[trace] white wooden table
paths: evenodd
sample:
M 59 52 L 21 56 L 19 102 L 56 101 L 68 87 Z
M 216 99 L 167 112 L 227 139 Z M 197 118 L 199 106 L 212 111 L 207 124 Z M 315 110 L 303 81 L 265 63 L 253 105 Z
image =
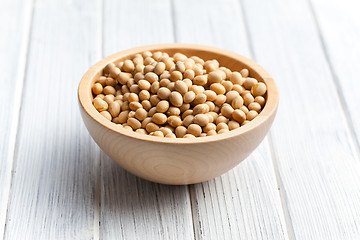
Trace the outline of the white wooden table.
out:
M 0 120 L 0 238 L 9 239 L 195 239 L 360 239 L 360 60 L 360 4 L 358 0 L 223 0 L 173 0 L 0 0 L 0 69 L 1 73 Z M 272 74 L 278 84 L 281 99 L 277 117 L 269 135 L 251 156 L 234 169 L 218 178 L 199 184 L 187 186 L 166 186 L 145 181 L 126 172 L 102 153 L 90 137 L 83 124 L 78 111 L 76 90 L 80 78 L 89 67 L 102 58 L 115 52 L 135 46 L 170 42 L 193 43 L 215 46 L 236 52 L 256 60 Z

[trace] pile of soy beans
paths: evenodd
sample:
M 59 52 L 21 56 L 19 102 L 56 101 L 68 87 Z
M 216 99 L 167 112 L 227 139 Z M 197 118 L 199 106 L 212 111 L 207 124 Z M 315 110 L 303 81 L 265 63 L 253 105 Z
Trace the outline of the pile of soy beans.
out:
M 92 87 L 92 91 L 94 95 L 93 104 L 103 117 L 127 130 L 159 137 L 178 138 L 193 138 L 210 136 L 227 132 L 238 128 L 248 123 L 258 115 L 265 105 L 267 88 L 265 84 L 250 76 L 248 69 L 243 69 L 239 72 L 231 70 L 219 64 L 217 60 L 204 60 L 196 56 L 188 57 L 181 53 L 176 53 L 172 56 L 160 51 L 154 52 L 147 51 L 116 64 L 110 63 L 103 69 L 103 73 Z

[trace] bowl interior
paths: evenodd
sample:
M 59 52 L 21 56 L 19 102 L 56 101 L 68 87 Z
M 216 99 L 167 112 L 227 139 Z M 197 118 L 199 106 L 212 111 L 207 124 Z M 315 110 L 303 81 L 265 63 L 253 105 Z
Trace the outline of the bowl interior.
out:
M 90 68 L 85 74 L 80 82 L 78 92 L 80 104 L 89 115 L 100 124 L 114 131 L 127 136 L 148 141 L 157 142 L 188 144 L 215 141 L 225 138 L 229 138 L 238 135 L 255 127 L 259 124 L 263 122 L 276 111 L 278 103 L 278 93 L 276 84 L 270 75 L 260 66 L 253 61 L 242 56 L 222 49 L 197 45 L 181 44 L 161 44 L 135 48 L 120 52 L 105 58 Z M 168 53 L 170 56 L 178 52 L 182 53 L 189 57 L 192 56 L 197 56 L 205 60 L 210 60 L 215 59 L 219 61 L 220 65 L 228 68 L 233 71 L 239 71 L 246 67 L 249 71 L 249 75 L 259 81 L 264 82 L 267 86 L 266 104 L 258 116 L 249 123 L 237 129 L 222 134 L 200 138 L 193 139 L 189 138 L 177 138 L 173 139 L 169 138 L 162 138 L 139 134 L 124 129 L 104 118 L 92 105 L 93 96 L 91 91 L 91 87 L 95 82 L 103 73 L 103 69 L 108 63 L 112 62 L 116 64 L 121 61 L 134 58 L 135 54 L 150 50 L 152 52 L 160 51 Z

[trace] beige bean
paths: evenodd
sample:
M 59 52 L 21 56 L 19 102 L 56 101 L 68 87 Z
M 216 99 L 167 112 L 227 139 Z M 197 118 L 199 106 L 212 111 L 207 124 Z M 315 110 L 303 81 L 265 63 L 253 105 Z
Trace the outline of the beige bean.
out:
M 172 134 L 173 133 L 171 129 L 167 127 L 162 127 L 159 129 L 164 135 L 165 136 L 168 134 Z
M 231 103 L 231 104 L 234 109 L 240 109 L 241 105 L 242 107 L 244 102 L 242 97 L 241 96 L 237 96 L 239 97 L 234 98 Z
M 226 99 L 226 96 L 224 95 L 217 95 L 216 99 L 213 101 L 215 105 L 220 106 L 224 103 L 225 103 Z
M 207 133 L 212 130 L 216 130 L 216 125 L 213 123 L 208 123 L 203 127 L 203 131 L 206 133 Z
M 155 113 L 152 117 L 152 121 L 157 124 L 161 125 L 165 123 L 167 120 L 167 116 L 165 114 L 161 113 Z
M 194 135 L 195 137 L 199 137 L 202 132 L 202 128 L 199 125 L 195 124 L 190 124 L 187 129 L 187 133 L 190 134 Z
M 183 95 L 188 92 L 188 87 L 184 81 L 176 81 L 174 87 L 174 89 L 178 92 Z
M 152 117 L 157 111 L 156 112 L 156 107 L 152 107 L 148 112 L 148 116 Z
M 171 84 L 171 81 L 169 79 L 165 78 L 161 80 L 160 79 L 159 85 L 160 83 L 160 87 L 167 87 L 170 82 Z
M 246 115 L 249 111 L 249 110 L 244 104 L 241 108 L 240 106 L 240 110 L 244 112 Z
M 101 94 L 103 91 L 103 86 L 99 83 L 95 83 L 92 88 L 93 93 L 96 95 Z
M 193 120 L 194 123 L 200 125 L 198 126 L 202 126 L 202 127 L 208 124 L 209 122 L 209 120 L 208 116 L 207 116 L 204 114 L 199 114 L 195 116 Z
M 149 134 L 150 135 L 158 137 L 164 137 L 164 134 L 160 131 L 156 131 Z
M 243 95 L 244 104 L 247 106 L 251 103 L 254 102 L 254 98 L 250 93 L 248 94 Z
M 146 126 L 146 128 L 145 126 L 147 132 L 151 133 L 152 132 L 158 131 L 159 130 L 159 126 L 152 122 L 149 122 Z
M 129 104 L 129 108 L 134 111 L 135 111 L 140 108 L 142 108 L 142 107 L 141 103 L 137 102 L 130 102 Z
M 114 103 L 114 95 L 113 95 L 109 94 L 111 95 L 107 95 L 102 99 L 110 105 L 113 101 Z
M 237 84 L 234 84 L 232 90 L 236 91 L 240 94 L 242 94 L 244 90 L 245 89 L 241 86 Z
M 220 115 L 222 116 L 218 116 L 216 120 L 216 124 L 218 125 L 220 123 L 226 123 L 226 125 L 229 121 L 229 119 L 224 116 Z
M 204 114 L 208 112 L 209 110 L 209 106 L 206 104 L 198 104 L 200 105 L 196 105 L 193 109 L 193 114 L 195 115 L 200 114 Z
M 251 110 L 246 114 L 246 120 L 252 121 L 250 120 L 252 120 L 258 115 L 257 111 Z
M 175 66 L 175 70 L 180 72 L 183 73 L 184 73 L 186 69 L 185 66 L 184 62 L 179 61 L 177 62 L 176 62 Z
M 215 104 L 213 102 L 209 101 L 205 102 L 205 105 L 206 103 L 209 107 L 209 111 L 212 111 L 210 112 L 214 111 L 215 107 Z
M 152 105 L 152 106 L 156 106 L 161 100 L 158 95 L 153 95 L 150 97 L 150 101 Z
M 169 116 L 179 116 L 181 112 L 179 108 L 177 107 L 172 107 L 174 106 L 170 107 L 169 107 L 168 111 L 165 113 Z
M 169 99 L 170 95 L 171 95 L 171 91 L 166 87 L 161 87 L 157 92 L 158 97 L 161 99 L 165 100 Z
M 127 120 L 127 124 L 134 130 L 136 130 L 140 128 L 141 126 L 141 125 L 140 121 L 135 118 L 130 118 Z
M 179 80 L 182 80 L 183 78 L 183 76 L 181 72 L 179 71 L 175 71 L 171 72 L 170 76 L 170 80 L 173 82 L 175 82 Z
M 141 103 L 141 104 L 145 110 L 149 111 L 151 109 L 152 105 L 150 101 L 148 100 L 143 100 Z
M 145 90 L 141 90 L 139 94 L 139 98 L 141 101 L 148 100 L 150 99 L 150 95 L 149 91 Z
M 125 123 L 127 121 L 128 117 L 129 111 L 123 111 L 119 113 L 118 119 L 119 123 Z
M 240 124 L 236 121 L 231 120 L 231 121 L 228 122 L 229 130 L 233 130 L 239 128 L 240 126 Z
M 110 95 L 115 95 L 116 91 L 114 87 L 110 86 L 105 86 L 107 87 L 104 87 L 103 91 L 105 95 L 107 95 L 112 94 Z
M 173 127 L 177 127 L 181 125 L 182 125 L 182 121 L 180 117 L 178 116 L 171 116 L 169 117 L 168 117 L 167 121 L 169 125 Z
M 185 104 L 181 104 L 183 105 L 179 108 L 181 112 L 182 113 L 189 109 L 190 109 L 190 104 L 189 104 L 183 103 Z
M 214 91 L 210 90 L 205 90 L 204 93 L 206 96 L 208 101 L 214 101 L 216 99 L 217 95 Z
M 161 113 L 165 113 L 169 108 L 169 102 L 165 100 L 163 100 L 159 102 L 156 106 L 156 108 L 157 112 Z
M 184 118 L 183 119 L 182 124 L 187 127 L 191 124 L 193 123 L 194 117 L 193 115 L 189 115 Z
M 120 70 L 120 69 L 116 67 L 112 67 L 109 69 L 109 73 L 112 78 L 117 78 L 117 77 L 121 71 Z
M 182 138 L 186 135 L 187 129 L 183 126 L 179 126 L 177 127 L 176 127 L 175 131 L 176 137 L 181 138 Z
M 245 78 L 249 76 L 249 70 L 247 69 L 243 69 L 240 71 L 240 75 L 241 74 L 243 78 Z
M 175 62 L 180 61 L 185 61 L 187 59 L 186 55 L 185 55 L 181 53 L 175 53 L 173 56 L 173 58 Z
M 264 97 L 260 96 L 256 96 L 258 97 L 255 97 L 254 101 L 260 104 L 262 108 L 263 107 L 264 107 L 266 101 Z
M 259 112 L 261 110 L 261 106 L 260 104 L 256 102 L 253 102 L 249 104 L 248 107 L 249 110 L 253 110 L 257 112 Z
M 115 64 L 111 62 L 112 63 L 107 64 L 103 70 L 104 73 L 107 74 L 109 73 L 110 68 L 114 68 L 115 66 Z
M 142 90 L 150 90 L 151 86 L 150 82 L 149 82 L 146 80 L 139 80 L 138 83 L 139 88 Z
M 111 121 L 112 119 L 112 118 L 111 114 L 107 111 L 103 111 L 99 113 L 107 119 Z
M 245 89 L 250 90 L 254 85 L 258 83 L 258 81 L 254 78 L 247 77 L 244 82 L 243 85 Z
M 221 123 L 217 124 L 216 129 L 219 134 L 219 131 L 222 129 L 227 129 L 228 131 L 229 128 L 227 124 L 228 123 L 220 122 Z
M 188 69 L 183 73 L 183 77 L 188 79 L 193 80 L 195 76 L 195 74 L 194 70 L 190 69 Z
M 218 134 L 222 134 L 223 133 L 229 132 L 229 129 L 220 129 L 218 132 Z
M 100 98 L 95 98 L 93 104 L 95 108 L 99 111 L 104 111 L 108 109 L 108 103 L 103 100 Z
M 131 102 L 139 102 L 139 96 L 138 95 L 134 93 L 130 93 L 128 97 L 128 101 Z
M 211 131 L 207 132 L 207 136 L 210 136 L 217 135 L 217 134 L 216 130 L 209 130 Z
M 222 107 L 221 110 L 221 114 L 227 118 L 231 118 L 232 114 L 234 110 L 230 105 L 226 105 Z
M 223 77 L 221 73 L 219 72 L 221 71 L 213 71 L 208 74 L 208 79 L 210 83 L 210 84 L 215 83 L 220 83 L 223 79 Z
M 183 99 L 184 103 L 190 103 L 195 99 L 196 95 L 193 91 L 187 91 L 189 92 L 185 93 Z
M 169 100 L 173 106 L 180 107 L 181 107 L 183 103 L 183 99 L 181 94 L 179 92 L 175 91 L 171 92 L 171 93 L 169 97 Z
M 265 84 L 262 82 L 258 82 L 260 83 L 256 83 L 251 89 L 251 92 L 254 97 L 258 96 L 262 96 L 265 95 L 267 89 Z
M 207 77 L 203 75 L 200 75 L 195 77 L 194 76 L 193 83 L 194 84 L 202 86 L 206 85 L 208 81 Z
M 155 65 L 154 72 L 155 73 L 158 75 L 161 75 L 165 70 L 166 66 L 165 63 L 161 62 L 159 62 Z
M 142 121 L 147 117 L 148 113 L 145 109 L 141 108 L 140 108 L 136 110 L 135 113 L 135 118 L 136 118 L 140 121 Z
M 232 117 L 233 119 L 241 124 L 246 118 L 246 114 L 242 111 L 237 109 L 238 110 L 234 110 L 233 114 L 232 112 Z
M 109 106 L 108 110 L 112 117 L 117 117 L 119 115 L 120 111 L 120 104 L 117 102 L 111 102 L 113 103 L 109 104 Z
M 191 115 L 193 114 L 193 110 L 189 109 L 189 110 L 184 111 L 182 115 L 181 116 L 183 120 L 186 116 Z
M 156 81 L 160 80 L 159 79 L 158 75 L 152 72 L 147 72 L 144 77 L 144 79 L 148 81 L 148 82 L 152 84 L 153 83 Z
M 230 81 L 223 81 L 221 84 L 224 86 L 225 90 L 225 92 L 227 92 L 231 91 L 233 87 L 233 83 Z
M 219 83 L 214 83 L 210 85 L 210 90 L 214 91 L 216 94 L 220 95 L 225 94 L 226 90 L 224 86 Z

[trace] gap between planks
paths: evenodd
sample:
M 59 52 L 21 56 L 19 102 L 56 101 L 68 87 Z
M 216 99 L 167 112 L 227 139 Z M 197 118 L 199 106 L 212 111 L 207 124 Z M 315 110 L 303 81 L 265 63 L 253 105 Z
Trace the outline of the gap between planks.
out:
M 170 9 L 172 22 L 173 34 L 173 38 L 175 43 L 179 42 L 178 41 L 176 30 L 177 23 L 176 20 L 176 14 L 174 0 L 170 0 Z M 194 220 L 194 211 L 193 207 L 191 188 L 194 186 L 192 185 L 187 185 L 188 192 L 189 196 L 190 207 L 193 233 L 193 239 L 196 240 L 196 232 Z
M 357 158 L 360 160 L 360 144 L 356 136 L 354 125 L 350 116 L 350 112 L 346 103 L 342 87 L 340 83 L 339 77 L 337 75 L 334 70 L 333 64 L 329 55 L 325 42 L 323 34 L 321 30 L 320 26 L 313 4 L 311 0 L 306 0 L 307 2 L 311 17 L 312 17 L 315 27 L 321 46 L 327 64 L 330 71 L 331 76 L 331 80 L 332 80 L 336 88 L 336 92 L 346 121 L 346 129 L 350 132 L 351 142 L 356 153 Z
M 13 171 L 15 164 L 15 155 L 17 148 L 18 131 L 19 127 L 19 123 L 21 108 L 23 104 L 23 93 L 25 82 L 25 78 L 27 70 L 27 66 L 29 55 L 29 50 L 31 33 L 33 24 L 34 6 L 34 1 L 36 0 L 31 0 L 29 4 L 29 9 L 30 10 L 26 11 L 27 16 L 25 22 L 28 23 L 25 28 L 25 38 L 21 45 L 20 58 L 18 66 L 20 68 L 18 72 L 19 74 L 16 80 L 15 89 L 19 89 L 18 94 L 14 94 L 14 97 L 12 117 L 13 121 L 12 121 L 9 139 L 8 153 L 7 158 L 8 158 L 7 162 L 11 164 L 10 165 L 9 182 L 6 187 L 7 188 L 4 192 L 7 197 L 7 199 L 4 204 L 6 208 L 5 214 L 0 218 L 0 236 L 5 237 L 8 218 L 8 211 L 10 195 L 11 189 L 12 189 Z
M 102 235 L 101 227 L 102 211 L 102 205 L 101 207 L 103 194 L 102 181 L 102 160 L 101 153 L 102 155 L 102 150 L 100 150 L 98 156 L 98 164 L 96 180 L 95 191 L 94 210 L 95 208 L 94 217 L 94 240 L 100 240 Z M 99 18 L 97 29 L 98 29 L 98 53 L 101 60 L 104 56 L 104 53 L 104 17 L 104 0 L 98 0 Z
M 275 148 L 272 139 L 271 128 L 266 138 L 266 141 L 269 148 L 272 161 L 273 168 L 275 175 L 278 188 L 279 197 L 281 201 L 282 210 L 284 218 L 286 225 L 288 237 L 291 239 L 295 239 L 295 233 L 287 204 L 286 197 L 286 193 L 280 174 L 276 158 Z M 244 5 L 242 0 L 239 0 L 239 4 L 243 19 L 245 31 L 245 36 L 247 40 L 250 54 L 254 61 L 256 61 L 256 57 L 254 49 L 252 42 L 252 37 L 249 28 L 249 24 L 248 24 L 246 11 L 244 11 Z

